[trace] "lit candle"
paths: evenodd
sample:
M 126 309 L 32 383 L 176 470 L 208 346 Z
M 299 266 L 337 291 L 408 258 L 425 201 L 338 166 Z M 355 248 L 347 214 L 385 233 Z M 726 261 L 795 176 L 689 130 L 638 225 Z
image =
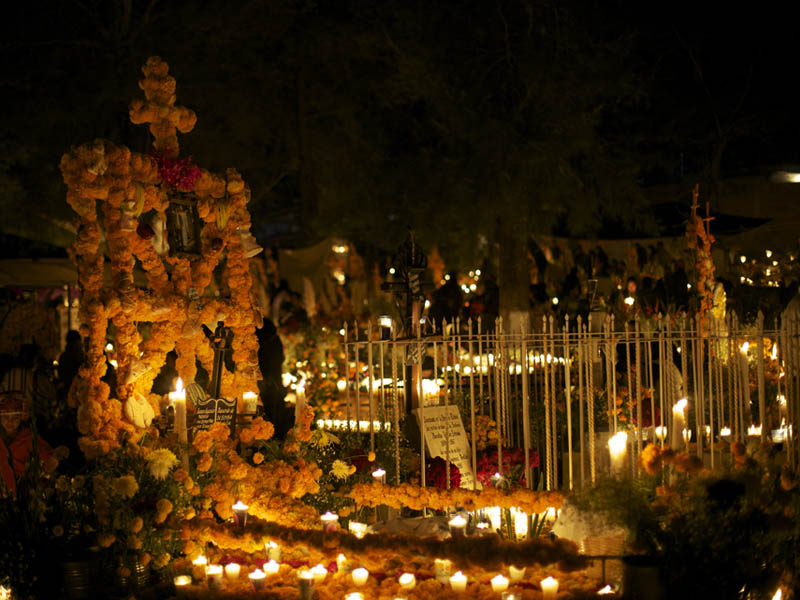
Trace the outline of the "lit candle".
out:
M 664 426 L 660 425 L 655 428 L 655 435 L 659 442 L 663 445 L 668 433 L 668 428 Z
M 263 568 L 265 574 L 273 575 L 278 573 L 280 568 L 280 564 L 274 560 L 269 560 L 268 562 L 264 563 Z
M 368 528 L 367 524 L 359 522 L 350 521 L 348 525 L 349 530 L 355 537 L 359 539 L 363 538 Z
M 382 315 L 378 319 L 381 330 L 381 340 L 389 340 L 391 336 L 392 319 L 390 316 Z
M 366 568 L 360 567 L 352 571 L 351 575 L 353 582 L 356 586 L 361 586 L 365 585 L 369 576 L 369 572 Z
M 608 444 L 610 456 L 611 472 L 612 476 L 620 477 L 624 476 L 627 456 L 627 432 L 621 431 L 609 438 Z
M 345 600 L 364 600 L 364 597 L 363 593 L 359 592 L 350 592 L 345 595 Z
M 377 483 L 385 484 L 386 478 L 386 472 L 383 468 L 379 468 L 372 472 L 372 476 Z
M 412 590 L 416 585 L 416 576 L 412 573 L 402 573 L 398 580 L 402 590 Z
M 346 557 L 343 553 L 340 553 L 337 557 L 337 568 L 339 572 L 343 571 L 347 568 L 348 562 L 347 558 Z
M 176 387 L 175 391 L 169 393 L 169 399 L 174 408 L 175 414 L 175 430 L 178 436 L 179 441 L 183 444 L 188 443 L 188 438 L 186 416 L 186 396 L 182 380 L 179 376 L 176 383 Z
M 334 532 L 338 530 L 338 521 L 339 517 L 334 513 L 328 511 L 320 517 L 323 525 L 323 531 L 328 532 Z
M 313 591 L 315 580 L 315 574 L 310 570 L 304 570 L 299 571 L 298 577 L 300 597 L 300 600 L 311 600 L 313 596 Z
M 180 575 L 173 578 L 173 582 L 175 587 L 175 594 L 177 598 L 185 598 L 187 594 L 188 586 L 192 583 L 192 578 L 187 575 Z M 1 592 L 0 594 L 0 599 L 4 598 Z
M 266 575 L 264 572 L 259 569 L 256 569 L 248 575 L 248 577 L 255 590 L 260 590 L 264 588 Z
M 251 391 L 247 391 L 242 394 L 243 410 L 245 413 L 252 414 L 256 413 L 257 409 L 258 401 L 258 395 Z
M 683 448 L 684 444 L 682 433 L 685 426 L 685 414 L 684 412 L 688 403 L 688 398 L 682 398 L 674 405 L 672 410 L 673 416 L 673 421 L 672 425 L 673 437 L 672 444 L 674 449 L 678 449 Z
M 500 507 L 496 506 L 487 508 L 485 512 L 489 519 L 491 524 L 492 529 L 496 531 L 501 528 L 501 511 Z
M 434 573 L 437 580 L 441 583 L 447 583 L 450 577 L 452 564 L 450 560 L 446 559 L 435 559 L 434 564 Z
M 238 579 L 240 574 L 241 566 L 236 563 L 230 563 L 224 566 L 225 574 L 229 579 Z
M 502 592 L 508 589 L 509 583 L 509 579 L 501 574 L 497 574 L 494 578 L 491 579 L 491 587 L 494 592 Z
M 205 571 L 207 584 L 209 588 L 216 588 L 221 587 L 222 583 L 223 571 L 222 565 L 216 564 L 206 565 Z
M 747 433 L 748 437 L 760 437 L 762 432 L 762 426 L 760 425 L 751 424 L 748 428 Z
M 207 565 L 207 558 L 203 555 L 201 555 L 192 561 L 193 565 L 192 575 L 194 581 L 199 583 L 201 581 L 205 578 L 205 569 Z
M 612 585 L 607 585 L 601 589 L 596 593 L 599 595 L 606 595 L 615 594 L 614 589 L 610 586 Z
M 249 506 L 243 503 L 239 499 L 232 507 L 234 514 L 235 523 L 241 528 L 244 528 L 246 522 L 248 511 Z
M 268 560 L 273 561 L 280 561 L 281 557 L 281 548 L 274 541 L 270 540 L 265 543 L 265 547 Z
M 519 540 L 527 538 L 528 532 L 528 514 L 518 509 L 512 508 L 511 513 L 514 525 L 515 537 Z
M 448 522 L 449 528 L 450 533 L 453 538 L 459 538 L 464 537 L 466 533 L 466 529 L 467 521 L 462 515 L 457 515 Z
M 467 577 L 460 571 L 458 571 L 450 577 L 449 580 L 451 588 L 454 592 L 463 592 L 466 590 L 467 582 Z
M 728 439 L 731 435 L 731 429 L 728 427 L 723 427 L 720 431 L 720 436 L 723 440 L 727 441 Z
M 315 583 L 320 583 L 324 581 L 328 573 L 326 567 L 321 564 L 316 564 L 311 570 Z
M 510 582 L 517 582 L 521 581 L 524 577 L 526 572 L 526 566 L 519 569 L 512 565 L 508 567 L 509 569 Z
M 546 579 L 541 580 L 540 584 L 542 589 L 543 595 L 543 600 L 555 600 L 557 596 L 559 585 L 558 581 L 549 575 Z

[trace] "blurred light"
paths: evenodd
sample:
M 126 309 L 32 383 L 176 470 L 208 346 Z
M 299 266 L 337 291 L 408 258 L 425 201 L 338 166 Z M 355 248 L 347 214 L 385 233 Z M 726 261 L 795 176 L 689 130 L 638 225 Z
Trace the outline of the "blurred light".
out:
M 746 279 L 744 276 L 741 276 L 740 278 L 740 282 L 743 283 L 745 283 Z
M 765 254 L 767 258 L 771 258 L 772 254 L 772 252 L 771 250 L 767 250 L 766 249 Z
M 742 255 L 738 258 L 740 258 L 740 262 L 743 264 L 745 263 L 747 259 L 745 255 Z
M 339 331 L 339 335 L 344 336 L 345 334 L 346 333 L 344 328 L 341 328 Z
M 347 384 L 346 380 L 340 378 L 337 382 L 337 389 L 340 391 L 345 391 Z
M 424 304 L 424 308 L 426 308 L 426 309 L 430 307 L 431 303 L 429 299 L 426 299 Z
M 773 260 L 772 263 L 773 266 L 777 267 L 779 263 L 778 262 L 777 260 Z
M 445 282 L 450 280 L 450 276 L 451 275 L 447 274 L 444 277 Z
M 108 352 L 112 352 L 114 349 L 113 345 L 110 343 L 108 343 L 105 347 L 105 351 Z
M 469 277 L 473 278 L 475 274 L 474 271 L 470 271 L 469 273 Z
M 552 303 L 553 305 L 557 305 L 559 303 L 559 299 L 557 297 L 553 297 L 552 299 Z
M 691 290 L 692 286 L 690 283 L 687 283 L 687 289 L 690 290 Z
M 477 268 L 475 272 L 476 276 L 480 276 L 481 275 L 481 271 L 482 270 L 478 269 Z
M 740 351 L 745 354 L 748 352 L 749 348 L 749 341 L 745 341 L 740 347 Z
M 635 299 L 631 296 L 629 296 L 625 298 L 624 303 L 629 306 L 633 306 L 635 302 Z
M 786 171 L 777 171 L 772 174 L 771 179 L 773 182 L 792 183 L 800 183 L 800 173 L 796 172 Z
M 393 267 L 392 266 L 389 270 L 389 274 L 394 275 L 396 272 L 395 268 Z
M 475 292 L 477 288 L 477 285 L 474 283 L 470 285 L 469 288 L 472 292 Z

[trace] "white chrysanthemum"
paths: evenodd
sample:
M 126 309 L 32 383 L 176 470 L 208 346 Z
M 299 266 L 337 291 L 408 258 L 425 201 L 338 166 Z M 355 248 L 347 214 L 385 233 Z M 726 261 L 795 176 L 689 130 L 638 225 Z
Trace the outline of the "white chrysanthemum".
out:
M 339 459 L 333 460 L 331 471 L 334 477 L 338 479 L 346 479 L 350 474 L 350 466 L 346 462 Z
M 161 480 L 166 478 L 171 470 L 178 462 L 177 457 L 169 450 L 165 448 L 161 448 L 151 452 L 145 457 L 149 464 L 149 469 L 152 476 L 157 479 Z

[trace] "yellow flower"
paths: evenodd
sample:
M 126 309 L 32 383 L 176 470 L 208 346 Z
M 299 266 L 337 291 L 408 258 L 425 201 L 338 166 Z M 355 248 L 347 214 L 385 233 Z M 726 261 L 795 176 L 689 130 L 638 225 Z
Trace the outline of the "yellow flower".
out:
M 138 492 L 139 486 L 134 476 L 130 475 L 123 475 L 113 480 L 111 486 L 114 493 L 125 498 L 131 498 Z
M 178 463 L 177 457 L 169 450 L 165 448 L 160 448 L 149 453 L 145 458 L 149 464 L 149 469 L 152 476 L 157 479 L 162 480 L 168 475 L 170 470 Z
M 337 459 L 332 462 L 331 472 L 335 478 L 340 479 L 346 479 L 350 474 L 350 470 L 351 466 L 346 463 L 347 462 Z
M 377 459 L 376 458 L 375 452 L 371 451 L 368 454 L 368 460 L 369 462 L 373 462 Z
M 166 498 L 160 498 L 156 504 L 156 511 L 157 513 L 154 519 L 154 522 L 159 524 L 164 522 L 171 511 L 172 511 L 173 507 L 172 503 Z

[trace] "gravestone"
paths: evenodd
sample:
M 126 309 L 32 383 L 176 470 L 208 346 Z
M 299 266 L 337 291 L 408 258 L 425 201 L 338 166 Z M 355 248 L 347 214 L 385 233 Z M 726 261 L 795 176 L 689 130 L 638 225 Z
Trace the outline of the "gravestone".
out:
M 220 422 L 226 424 L 233 432 L 235 421 L 237 403 L 236 399 L 229 400 L 222 398 L 216 399 L 210 398 L 196 403 L 196 411 L 195 430 L 199 431 L 209 429 L 216 422 Z
M 431 457 L 440 457 L 447 460 L 448 454 L 450 462 L 457 466 L 461 474 L 460 488 L 472 489 L 474 484 L 477 490 L 482 487 L 475 479 L 471 462 L 471 452 L 465 429 L 457 405 L 431 406 L 415 410 L 418 422 L 421 414 L 424 421 L 424 431 L 426 448 L 428 453 Z M 420 423 L 420 430 L 423 430 L 423 423 Z

